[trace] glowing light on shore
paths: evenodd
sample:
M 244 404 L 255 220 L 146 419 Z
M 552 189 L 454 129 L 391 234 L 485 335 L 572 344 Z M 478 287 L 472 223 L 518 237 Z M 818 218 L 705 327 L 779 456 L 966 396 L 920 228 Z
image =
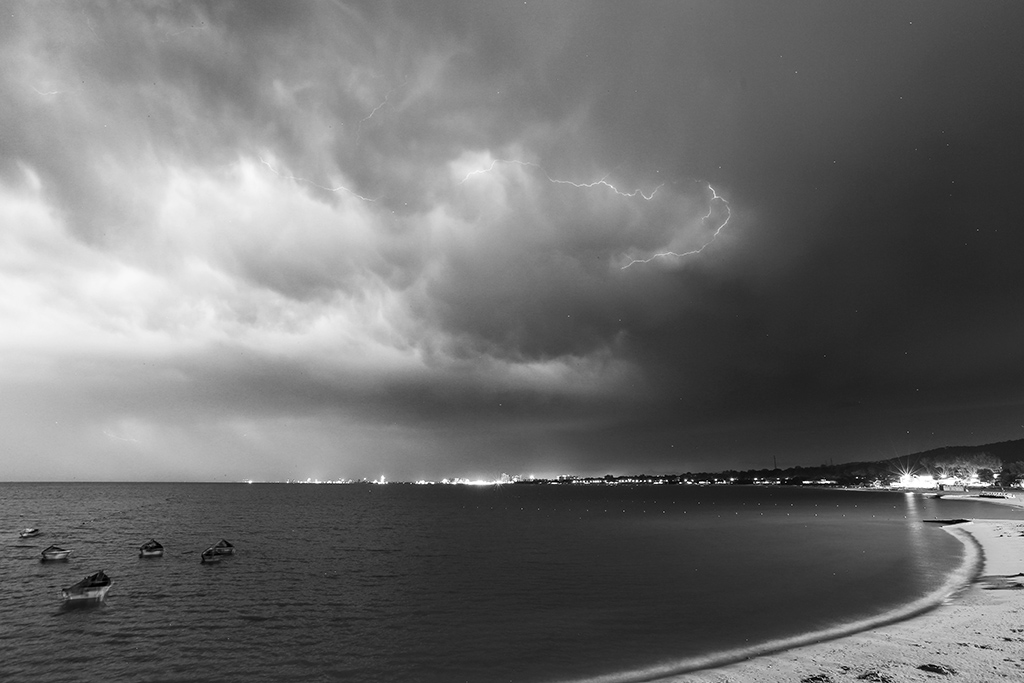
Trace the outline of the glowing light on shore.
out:
M 912 474 L 908 472 L 901 474 L 899 481 L 899 487 L 906 488 L 932 489 L 937 488 L 938 483 L 934 477 L 930 475 L 924 475 Z

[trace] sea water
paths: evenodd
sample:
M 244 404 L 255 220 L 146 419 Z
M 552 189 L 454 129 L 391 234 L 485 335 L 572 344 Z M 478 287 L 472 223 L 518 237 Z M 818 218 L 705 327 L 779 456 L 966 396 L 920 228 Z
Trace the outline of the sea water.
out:
M 215 484 L 75 484 L 0 484 L 0 680 L 13 681 L 70 675 L 73 680 L 447 682 L 634 680 L 717 662 L 717 656 L 886 614 L 940 589 L 964 559 L 964 546 L 925 519 L 936 517 L 1021 517 L 1016 509 L 931 499 L 911 494 L 786 488 L 653 486 L 624 487 Z M 69 609 L 61 604 L 59 590 L 102 568 L 114 581 L 106 601 L 96 607 Z M 200 564 L 200 552 L 225 537 L 238 551 L 215 565 Z M 67 562 L 41 563 L 40 550 L 53 543 L 74 551 Z M 137 547 L 153 536 L 167 548 L 162 558 L 138 558 Z M 39 526 L 42 536 L 20 540 L 17 531 Z

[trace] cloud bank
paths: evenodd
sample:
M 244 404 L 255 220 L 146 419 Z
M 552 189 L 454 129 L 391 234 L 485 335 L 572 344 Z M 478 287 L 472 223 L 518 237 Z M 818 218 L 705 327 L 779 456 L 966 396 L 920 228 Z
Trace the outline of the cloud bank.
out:
M 1006 200 L 1021 172 L 1010 154 L 1021 95 L 973 84 L 989 65 L 1020 50 L 996 38 L 966 64 L 943 45 L 954 24 L 927 16 L 916 38 L 902 25 L 912 6 L 873 7 L 853 18 L 854 36 L 876 35 L 880 49 L 863 55 L 853 39 L 829 45 L 830 24 L 850 10 L 815 7 L 795 25 L 750 4 L 655 5 L 640 13 L 614 4 L 250 3 L 213 4 L 8 4 L 0 117 L 0 334 L 2 407 L 11 456 L 4 478 L 173 479 L 484 475 L 508 471 L 687 469 L 761 463 L 780 451 L 817 462 L 900 442 L 898 448 L 1018 433 L 1020 362 L 1013 339 L 1021 330 L 1016 268 L 1006 255 L 1019 241 Z M 951 411 L 958 417 L 931 436 L 907 437 Z M 944 77 L 925 70 L 938 57 L 949 61 Z M 999 407 L 986 422 L 976 416 L 981 405 Z M 955 110 L 936 109 L 958 92 Z M 838 445 L 862 429 L 871 437 Z

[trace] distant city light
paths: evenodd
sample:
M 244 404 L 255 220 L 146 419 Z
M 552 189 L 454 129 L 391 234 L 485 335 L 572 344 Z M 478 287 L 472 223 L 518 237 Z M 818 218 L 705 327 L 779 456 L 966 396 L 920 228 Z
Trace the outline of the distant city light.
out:
M 939 482 L 931 475 L 924 475 L 912 474 L 908 472 L 902 473 L 899 481 L 899 485 L 904 488 L 915 488 L 932 489 L 937 488 Z
M 674 485 L 707 486 L 740 485 L 770 486 L 791 485 L 858 488 L 899 489 L 910 492 L 925 490 L 965 491 L 971 488 L 988 488 L 999 484 L 991 472 L 982 475 L 964 468 L 958 470 L 918 470 L 903 466 L 892 469 L 889 475 L 846 477 L 829 476 L 821 472 L 809 472 L 802 477 L 801 467 L 790 473 L 777 472 L 765 477 L 763 471 L 741 473 L 730 471 L 720 473 L 682 474 L 644 474 L 618 475 L 610 474 L 591 476 L 563 474 L 548 478 L 527 475 L 503 473 L 495 478 L 484 476 L 391 481 L 383 474 L 376 479 L 365 478 L 355 479 L 322 479 L 315 477 L 292 479 L 277 483 L 302 484 L 445 485 L 484 487 L 508 485 L 521 483 L 562 486 L 621 486 Z M 276 483 L 244 478 L 240 483 Z M 1020 486 L 1019 482 L 1010 482 L 1010 486 Z

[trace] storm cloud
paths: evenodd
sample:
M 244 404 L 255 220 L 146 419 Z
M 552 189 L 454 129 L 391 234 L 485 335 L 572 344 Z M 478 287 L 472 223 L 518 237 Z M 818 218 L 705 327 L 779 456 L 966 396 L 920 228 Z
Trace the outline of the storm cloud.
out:
M 1011 3 L 823 3 L 788 2 L 626 3 L 603 2 L 215 3 L 3 3 L 0 58 L 0 414 L 7 443 L 4 479 L 267 479 L 343 477 L 433 478 L 517 473 L 679 471 L 877 458 L 938 446 L 1017 438 L 1024 432 L 1024 287 L 1020 275 L 1024 89 L 1019 69 L 1024 49 L 1013 34 L 1024 10 Z

